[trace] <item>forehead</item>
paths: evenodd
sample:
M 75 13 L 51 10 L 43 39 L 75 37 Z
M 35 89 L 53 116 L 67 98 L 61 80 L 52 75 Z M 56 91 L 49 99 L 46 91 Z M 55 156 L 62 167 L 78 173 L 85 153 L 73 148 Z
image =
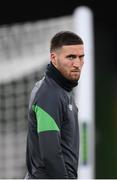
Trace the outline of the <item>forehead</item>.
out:
M 76 54 L 80 54 L 84 53 L 84 45 L 82 44 L 78 45 L 68 45 L 62 46 L 61 51 L 63 53 L 67 53 L 72 54 L 70 53 Z

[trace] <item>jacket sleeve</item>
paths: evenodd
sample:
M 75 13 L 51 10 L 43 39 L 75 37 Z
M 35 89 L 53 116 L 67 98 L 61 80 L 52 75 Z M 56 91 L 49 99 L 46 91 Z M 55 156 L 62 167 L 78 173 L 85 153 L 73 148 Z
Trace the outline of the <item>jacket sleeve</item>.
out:
M 33 105 L 33 111 L 35 112 L 37 124 L 37 131 L 39 139 L 39 146 L 41 151 L 41 155 L 48 175 L 49 175 L 50 178 L 58 179 L 60 178 L 64 179 L 68 178 L 67 171 L 65 165 L 64 159 L 62 154 L 61 141 L 61 130 L 62 112 L 62 106 L 59 98 L 56 96 L 49 94 L 48 96 L 47 93 L 44 97 L 42 96 L 38 97 L 38 99 L 37 103 Z

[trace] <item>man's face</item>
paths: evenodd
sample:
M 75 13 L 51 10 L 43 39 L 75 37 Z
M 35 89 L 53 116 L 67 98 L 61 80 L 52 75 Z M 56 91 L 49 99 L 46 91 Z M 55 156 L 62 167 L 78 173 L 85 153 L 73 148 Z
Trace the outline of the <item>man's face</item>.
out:
M 61 73 L 66 79 L 73 80 L 79 80 L 83 64 L 84 64 L 84 45 L 64 45 L 66 46 L 61 46 L 63 47 L 59 49 L 52 52 L 51 55 L 51 60 L 53 64 Z

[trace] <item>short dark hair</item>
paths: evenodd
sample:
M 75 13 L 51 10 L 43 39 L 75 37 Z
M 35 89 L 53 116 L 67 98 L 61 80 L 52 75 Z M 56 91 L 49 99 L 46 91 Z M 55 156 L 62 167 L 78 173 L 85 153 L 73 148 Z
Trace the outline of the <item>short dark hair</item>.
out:
M 50 52 L 59 48 L 65 45 L 78 45 L 83 44 L 83 41 L 80 36 L 73 32 L 69 31 L 61 31 L 57 33 L 56 33 L 51 40 L 50 47 Z

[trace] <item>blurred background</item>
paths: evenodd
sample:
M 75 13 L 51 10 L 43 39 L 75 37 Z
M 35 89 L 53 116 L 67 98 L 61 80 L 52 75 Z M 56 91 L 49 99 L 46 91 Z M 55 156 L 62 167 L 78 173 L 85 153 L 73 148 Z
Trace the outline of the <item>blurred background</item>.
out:
M 2 4 L 0 10 L 0 178 L 24 178 L 26 171 L 25 156 L 27 125 L 27 119 L 29 96 L 32 89 L 36 81 L 40 79 L 44 75 L 44 71 L 49 60 L 49 40 L 58 30 L 73 30 L 74 14 L 76 8 L 83 6 L 89 7 L 93 15 L 93 28 L 94 62 L 94 73 L 95 96 L 94 100 L 95 104 L 94 134 L 95 132 L 94 147 L 94 154 L 95 156 L 93 165 L 95 166 L 93 178 L 100 179 L 117 179 L 117 101 L 117 72 L 116 68 L 117 64 L 116 55 L 117 26 L 116 15 L 116 8 L 115 1 L 103 2 L 91 0 L 55 1 L 40 1 L 38 3 L 30 1 L 24 4 L 19 1 L 14 3 L 8 2 L 6 4 Z M 90 133 L 92 135 L 91 130 Z

